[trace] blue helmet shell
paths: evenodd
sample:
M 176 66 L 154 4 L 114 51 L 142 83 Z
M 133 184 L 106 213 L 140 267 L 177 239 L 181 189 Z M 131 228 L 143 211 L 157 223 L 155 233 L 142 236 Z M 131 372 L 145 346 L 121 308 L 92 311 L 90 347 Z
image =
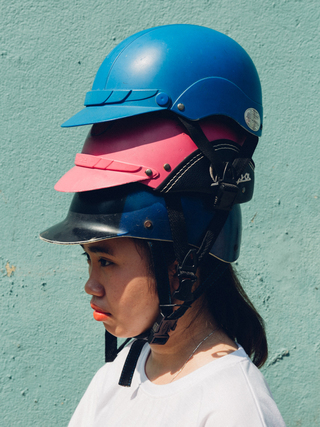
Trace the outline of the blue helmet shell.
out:
M 67 121 L 61 126 L 68 127 L 98 123 L 161 110 L 169 110 L 187 119 L 198 120 L 213 115 L 223 115 L 233 119 L 249 132 L 257 136 L 261 136 L 263 111 L 260 81 L 255 67 L 251 59 L 242 47 L 229 37 L 212 29 L 200 26 L 179 24 L 157 27 L 139 32 L 126 39 L 113 49 L 103 62 L 98 71 L 91 91 L 87 93 L 85 100 L 85 108 Z

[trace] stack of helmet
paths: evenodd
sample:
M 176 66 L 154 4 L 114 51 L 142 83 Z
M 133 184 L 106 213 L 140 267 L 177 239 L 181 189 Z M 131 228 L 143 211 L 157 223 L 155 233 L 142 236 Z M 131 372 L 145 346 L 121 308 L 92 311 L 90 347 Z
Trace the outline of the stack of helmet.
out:
M 241 238 L 241 217 L 240 204 L 252 199 L 254 183 L 254 167 L 252 156 L 262 129 L 262 103 L 260 82 L 255 66 L 246 52 L 234 41 L 225 35 L 208 28 L 190 25 L 169 25 L 142 31 L 126 39 L 110 52 L 98 70 L 92 89 L 86 96 L 84 109 L 62 125 L 66 127 L 93 124 L 81 152 L 76 155 L 75 166 L 61 178 L 55 186 L 56 190 L 75 193 L 67 218 L 41 234 L 42 240 L 63 244 L 80 244 L 119 237 L 131 237 L 145 240 L 149 243 L 155 269 L 160 304 L 159 315 L 153 327 L 138 339 L 144 342 L 165 344 L 178 319 L 201 293 L 194 290 L 198 268 L 204 258 L 210 254 L 227 263 L 233 262 L 238 258 Z M 172 296 L 168 284 L 167 265 L 162 256 L 162 242 L 172 242 L 178 264 L 179 289 Z M 172 302 L 172 298 L 179 301 L 179 309 Z M 109 351 L 108 360 L 115 358 Z

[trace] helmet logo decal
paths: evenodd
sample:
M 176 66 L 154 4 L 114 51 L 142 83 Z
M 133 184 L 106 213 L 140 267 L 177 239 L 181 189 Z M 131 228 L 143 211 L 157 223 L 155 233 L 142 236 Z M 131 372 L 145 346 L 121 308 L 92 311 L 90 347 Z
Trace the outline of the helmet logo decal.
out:
M 237 180 L 237 184 L 242 183 L 248 182 L 251 181 L 250 174 L 248 173 L 244 173 L 246 174 L 241 174 L 240 178 Z
M 242 183 L 248 182 L 251 181 L 251 178 L 249 173 L 244 173 L 246 174 L 241 174 L 240 178 L 236 181 L 237 184 Z M 219 179 L 217 175 L 214 176 L 213 174 L 213 170 L 212 165 L 210 165 L 209 170 L 210 176 L 213 182 L 211 185 L 212 186 L 214 186 L 218 184 L 218 179 Z
M 259 112 L 255 109 L 253 108 L 249 108 L 245 111 L 244 115 L 245 121 L 247 125 L 252 131 L 257 132 L 260 128 L 261 124 L 261 120 Z

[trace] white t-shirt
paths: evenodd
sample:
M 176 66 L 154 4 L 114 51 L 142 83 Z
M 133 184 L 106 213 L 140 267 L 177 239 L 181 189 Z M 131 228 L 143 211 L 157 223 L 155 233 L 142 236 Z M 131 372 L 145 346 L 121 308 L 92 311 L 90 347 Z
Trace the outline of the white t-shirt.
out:
M 237 351 L 209 363 L 188 375 L 169 384 L 163 385 L 156 385 L 149 381 L 145 373 L 145 364 L 151 348 L 146 344 L 143 348 L 134 374 L 131 387 L 118 386 L 118 382 L 129 347 L 125 348 L 118 356 L 114 362 L 104 365 L 95 375 L 77 408 L 70 422 L 68 427 L 165 427 L 169 426 L 180 427 L 285 427 L 285 424 L 272 397 L 271 393 L 262 374 L 253 364 L 241 347 Z

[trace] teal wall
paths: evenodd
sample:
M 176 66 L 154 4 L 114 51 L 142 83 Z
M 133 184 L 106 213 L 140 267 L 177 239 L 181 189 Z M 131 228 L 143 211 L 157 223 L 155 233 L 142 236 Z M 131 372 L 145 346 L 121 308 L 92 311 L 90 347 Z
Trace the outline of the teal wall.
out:
M 81 149 L 88 128 L 60 129 L 60 124 L 81 108 L 99 65 L 110 50 L 128 35 L 152 26 L 175 23 L 192 23 L 211 27 L 234 38 L 247 50 L 256 64 L 263 86 L 265 117 L 264 133 L 255 155 L 256 169 L 256 189 L 253 201 L 243 208 L 244 230 L 242 252 L 237 266 L 246 289 L 266 321 L 270 347 L 270 358 L 263 370 L 288 427 L 320 427 L 320 291 L 318 257 L 320 244 L 319 219 L 320 190 L 319 99 L 320 65 L 319 0 L 170 0 L 5 0 L 0 5 L 1 27 L 0 40 L 1 166 L 0 195 L 0 343 L 0 426 L 61 426 L 66 424 L 93 374 L 103 363 L 103 329 L 93 320 L 88 297 L 83 291 L 86 275 L 86 264 L 79 247 L 60 247 L 40 242 L 37 233 L 64 218 L 72 195 L 54 192 L 53 185 L 73 163 L 75 153 Z

